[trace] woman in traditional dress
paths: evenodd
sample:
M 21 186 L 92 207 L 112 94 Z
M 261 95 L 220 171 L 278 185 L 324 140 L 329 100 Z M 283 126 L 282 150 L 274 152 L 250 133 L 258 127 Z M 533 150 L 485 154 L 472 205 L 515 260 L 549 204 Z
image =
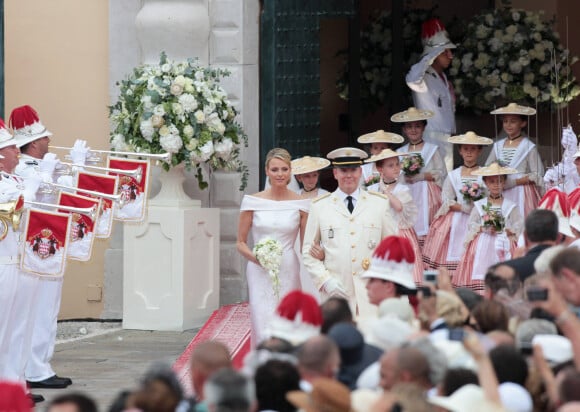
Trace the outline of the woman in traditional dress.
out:
M 433 112 L 412 107 L 407 110 L 396 114 L 391 117 L 391 121 L 397 123 L 403 123 L 402 128 L 403 133 L 409 142 L 397 150 L 397 152 L 413 154 L 409 158 L 422 159 L 423 165 L 417 174 L 405 174 L 405 181 L 409 186 L 413 199 L 417 205 L 421 205 L 414 228 L 420 245 L 422 247 L 436 213 L 441 206 L 441 187 L 447 174 L 444 160 L 437 145 L 423 141 L 423 135 L 428 118 L 433 117 Z
M 358 143 L 366 145 L 371 156 L 379 154 L 383 150 L 389 148 L 395 151 L 395 146 L 404 142 L 404 138 L 398 134 L 377 130 L 377 131 L 360 136 L 357 140 Z M 374 163 L 365 163 L 362 167 L 361 187 L 366 188 L 380 181 L 380 174 Z
M 523 129 L 527 126 L 528 117 L 536 114 L 536 110 L 530 107 L 522 106 L 515 103 L 511 103 L 494 111 L 490 114 L 501 115 L 503 130 L 506 136 L 495 143 L 487 160 L 487 164 L 494 162 L 517 169 L 518 173 L 508 177 L 505 186 L 504 196 L 517 205 L 522 216 L 527 216 L 529 212 L 537 207 L 543 190 L 544 167 L 536 146 L 526 135 Z
M 404 183 L 400 181 L 401 173 L 401 166 L 399 158 L 400 154 L 390 149 L 385 149 L 378 154 L 365 161 L 365 163 L 374 163 L 377 170 L 381 173 L 381 178 L 379 182 L 368 187 L 367 191 L 374 191 L 386 195 L 390 203 L 391 209 L 397 221 L 398 227 L 398 236 L 408 238 L 415 254 L 415 260 L 413 274 L 414 281 L 417 285 L 421 285 L 423 281 L 423 272 L 424 266 L 421 257 L 421 252 L 416 234 L 413 226 L 417 217 L 418 211 L 417 207 L 411 195 L 409 187 Z
M 523 219 L 516 204 L 503 197 L 503 189 L 507 176 L 517 173 L 516 169 L 500 166 L 496 162 L 489 166 L 480 168 L 471 174 L 478 176 L 482 176 L 488 192 L 488 196 L 475 202 L 468 222 L 466 240 L 466 249 L 461 258 L 452 284 L 457 287 L 469 287 L 482 295 L 484 291 L 484 277 L 489 266 L 510 259 L 516 247 L 516 241 L 523 229 Z
M 450 172 L 444 182 L 442 193 L 442 205 L 436 215 L 431 227 L 423 248 L 423 261 L 430 268 L 437 269 L 441 267 L 447 268 L 452 277 L 455 273 L 459 260 L 464 251 L 464 243 L 467 224 L 474 202 L 484 197 L 484 188 L 481 176 L 475 176 L 471 173 L 479 168 L 478 159 L 484 146 L 494 143 L 491 139 L 479 136 L 475 133 L 470 131 L 463 135 L 448 137 L 448 142 L 456 145 L 464 164 Z
M 256 194 L 244 196 L 241 207 L 238 232 L 237 247 L 240 254 L 248 260 L 246 273 L 248 285 L 252 327 L 252 346 L 254 347 L 266 338 L 266 333 L 280 298 L 290 291 L 301 288 L 299 272 L 300 264 L 294 247 L 298 234 L 302 242 L 310 200 L 302 198 L 286 186 L 292 175 L 290 154 L 284 149 L 274 148 L 267 154 L 265 166 L 266 174 L 270 182 L 270 188 Z M 250 231 L 255 244 L 266 238 L 277 240 L 281 244 L 283 251 L 278 277 L 280 286 L 275 288 L 275 283 L 267 270 L 263 268 L 248 244 L 248 235 Z
M 318 186 L 319 176 L 319 171 L 329 166 L 331 162 L 325 158 L 305 156 L 304 157 L 296 159 L 291 162 L 292 171 L 296 180 L 300 183 L 301 187 L 298 193 L 303 198 L 312 199 L 327 193 L 329 192 Z

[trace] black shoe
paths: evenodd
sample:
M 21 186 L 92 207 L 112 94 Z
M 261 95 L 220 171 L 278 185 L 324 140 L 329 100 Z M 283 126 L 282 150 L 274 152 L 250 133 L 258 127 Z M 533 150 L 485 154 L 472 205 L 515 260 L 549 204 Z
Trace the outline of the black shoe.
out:
M 73 382 L 71 378 L 58 376 L 59 375 L 55 375 L 58 379 L 62 379 L 67 385 L 72 385 Z
M 64 378 L 60 378 L 55 375 L 42 381 L 27 381 L 27 383 L 30 388 L 53 389 L 59 389 L 66 388 L 70 383 Z
M 35 404 L 39 403 L 44 401 L 45 399 L 42 395 L 29 393 L 28 396 L 31 401 Z

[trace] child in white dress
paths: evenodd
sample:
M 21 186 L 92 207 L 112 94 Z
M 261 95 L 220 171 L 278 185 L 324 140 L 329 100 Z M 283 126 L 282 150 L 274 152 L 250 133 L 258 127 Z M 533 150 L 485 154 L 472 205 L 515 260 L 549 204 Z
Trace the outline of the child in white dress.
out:
M 368 151 L 371 156 L 377 155 L 383 150 L 389 148 L 394 150 L 396 145 L 403 143 L 404 139 L 403 137 L 397 134 L 383 131 L 384 130 L 377 130 L 377 131 L 363 135 L 357 139 L 358 143 L 368 146 Z M 380 181 L 380 174 L 375 165 L 374 162 L 364 164 L 362 167 L 361 187 L 366 188 Z

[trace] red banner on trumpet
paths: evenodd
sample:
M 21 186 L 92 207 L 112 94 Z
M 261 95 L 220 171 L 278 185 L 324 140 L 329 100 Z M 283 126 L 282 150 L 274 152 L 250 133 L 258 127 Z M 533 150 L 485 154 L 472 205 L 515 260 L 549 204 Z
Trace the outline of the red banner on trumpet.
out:
M 61 213 L 35 209 L 30 209 L 29 211 L 25 233 L 25 242 L 21 260 L 21 269 L 25 271 L 35 273 L 42 276 L 53 277 L 62 277 L 64 274 L 66 257 L 70 232 L 70 225 L 71 217 L 70 213 Z
M 95 222 L 91 216 L 87 213 L 73 212 L 71 216 L 71 223 L 69 245 L 67 253 L 67 257 L 74 260 L 84 261 L 88 261 L 91 256 L 93 243 L 95 236 Z M 66 192 L 60 192 L 58 204 L 64 206 L 75 207 L 81 209 L 88 209 L 92 208 L 96 211 L 95 220 L 101 208 L 101 199 L 78 195 Z
M 77 188 L 103 193 L 107 195 L 116 195 L 118 186 L 118 176 L 114 176 L 85 172 L 79 172 L 77 175 Z M 102 198 L 102 206 L 98 215 L 95 233 L 96 238 L 105 238 L 109 237 L 111 233 L 114 211 L 117 206 L 111 199 Z M 87 196 L 94 197 L 99 197 L 95 196 L 87 194 Z
M 115 172 L 107 172 L 111 175 L 119 177 L 119 182 L 118 193 L 121 197 L 121 201 L 119 205 L 115 210 L 114 219 L 124 221 L 140 222 L 144 219 L 146 210 L 149 187 L 149 177 L 150 167 L 149 160 L 131 159 L 108 156 L 107 167 L 113 169 L 126 170 L 127 174 Z

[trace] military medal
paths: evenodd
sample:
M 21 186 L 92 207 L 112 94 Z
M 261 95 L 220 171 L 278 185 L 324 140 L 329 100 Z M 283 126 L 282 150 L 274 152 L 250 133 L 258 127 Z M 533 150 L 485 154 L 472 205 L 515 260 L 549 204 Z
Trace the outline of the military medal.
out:
M 361 265 L 362 267 L 365 271 L 369 269 L 370 265 L 370 259 L 368 258 L 364 258 L 362 261 Z
M 334 237 L 334 232 L 332 228 L 330 228 L 328 232 L 328 237 L 329 239 L 333 239 Z
M 376 246 L 377 244 L 375 240 L 369 240 L 368 244 L 367 244 L 369 249 L 373 250 Z

